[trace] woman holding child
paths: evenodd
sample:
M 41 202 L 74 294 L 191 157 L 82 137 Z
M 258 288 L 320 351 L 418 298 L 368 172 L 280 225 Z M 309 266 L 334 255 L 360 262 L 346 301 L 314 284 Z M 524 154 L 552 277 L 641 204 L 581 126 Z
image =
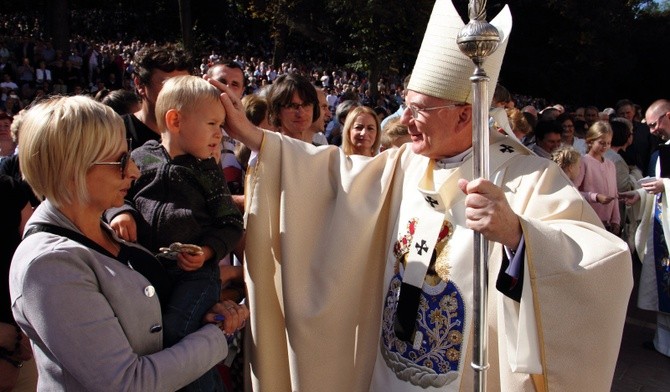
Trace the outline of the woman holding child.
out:
M 36 193 L 45 198 L 26 225 L 26 234 L 13 259 L 10 275 L 10 289 L 13 313 L 17 322 L 31 340 L 39 372 L 38 390 L 153 390 L 167 391 L 179 389 L 196 379 L 226 357 L 228 349 L 226 336 L 242 326 L 248 316 L 247 308 L 230 301 L 215 304 L 202 320 L 208 323 L 169 348 L 163 348 L 163 323 L 159 298 L 167 296 L 166 277 L 153 255 L 138 245 L 122 240 L 99 218 L 108 208 L 121 206 L 132 182 L 141 174 L 129 155 L 123 121 L 112 109 L 83 96 L 50 98 L 27 111 L 21 131 L 20 155 L 27 158 L 20 161 L 22 173 Z

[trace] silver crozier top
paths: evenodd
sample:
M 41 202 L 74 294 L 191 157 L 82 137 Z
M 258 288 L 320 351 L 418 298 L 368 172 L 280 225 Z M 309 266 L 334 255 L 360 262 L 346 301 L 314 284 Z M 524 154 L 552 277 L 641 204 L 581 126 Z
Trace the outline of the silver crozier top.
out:
M 486 0 L 470 0 L 468 5 L 470 22 L 458 33 L 457 42 L 460 50 L 474 62 L 478 69 L 486 57 L 493 53 L 497 48 L 500 41 L 499 33 L 497 29 L 486 21 Z

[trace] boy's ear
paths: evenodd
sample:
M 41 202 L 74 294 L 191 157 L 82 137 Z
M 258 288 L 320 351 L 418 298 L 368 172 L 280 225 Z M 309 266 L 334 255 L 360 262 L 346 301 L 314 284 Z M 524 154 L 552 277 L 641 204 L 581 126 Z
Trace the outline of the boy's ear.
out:
M 176 109 L 171 109 L 166 112 L 165 117 L 166 126 L 169 131 L 174 132 L 179 131 L 181 116 L 180 112 Z

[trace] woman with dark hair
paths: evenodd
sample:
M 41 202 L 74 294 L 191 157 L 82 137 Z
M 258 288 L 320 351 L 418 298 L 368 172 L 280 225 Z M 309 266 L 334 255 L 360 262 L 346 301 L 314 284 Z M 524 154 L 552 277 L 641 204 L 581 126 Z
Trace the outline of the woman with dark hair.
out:
M 298 139 L 304 140 L 305 133 L 309 132 L 309 128 L 315 119 L 319 118 L 320 112 L 317 93 L 315 88 L 307 78 L 295 73 L 289 73 L 278 77 L 274 82 L 267 98 L 268 102 L 269 116 L 270 124 L 275 127 L 277 131 L 287 136 Z
M 637 182 L 643 177 L 641 170 L 635 165 L 629 165 L 625 160 L 622 154 L 633 142 L 633 123 L 627 119 L 622 117 L 615 117 L 610 122 L 613 134 L 611 148 L 604 154 L 605 158 L 612 161 L 615 167 L 617 189 L 619 193 L 630 191 L 640 187 Z M 627 207 L 624 201 L 619 201 L 619 208 L 622 230 L 621 235 L 622 239 L 628 241 L 632 249 L 634 245 L 631 241 L 637 227 L 638 222 L 634 215 L 636 211 L 631 207 Z
M 118 90 L 108 91 L 106 95 L 100 100 L 100 102 L 112 108 L 117 114 L 122 115 L 134 113 L 141 109 L 141 98 L 133 91 L 121 89 Z
M 612 137 L 611 148 L 606 152 L 604 156 L 615 164 L 617 181 L 617 186 L 618 192 L 623 192 L 632 190 L 638 188 L 636 181 L 642 177 L 642 172 L 635 166 L 629 166 L 626 162 L 621 154 L 626 148 L 632 144 L 633 136 L 632 130 L 633 126 L 631 122 L 624 118 L 614 118 L 609 122 L 613 132 Z

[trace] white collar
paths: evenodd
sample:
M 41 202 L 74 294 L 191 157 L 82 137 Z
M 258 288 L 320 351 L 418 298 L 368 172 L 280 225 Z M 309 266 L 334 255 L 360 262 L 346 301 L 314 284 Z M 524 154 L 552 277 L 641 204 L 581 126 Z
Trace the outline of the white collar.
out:
M 470 148 L 459 154 L 455 156 L 451 157 L 444 158 L 436 161 L 436 167 L 440 169 L 445 169 L 452 168 L 459 165 L 464 159 L 470 155 L 472 151 L 472 146 Z

